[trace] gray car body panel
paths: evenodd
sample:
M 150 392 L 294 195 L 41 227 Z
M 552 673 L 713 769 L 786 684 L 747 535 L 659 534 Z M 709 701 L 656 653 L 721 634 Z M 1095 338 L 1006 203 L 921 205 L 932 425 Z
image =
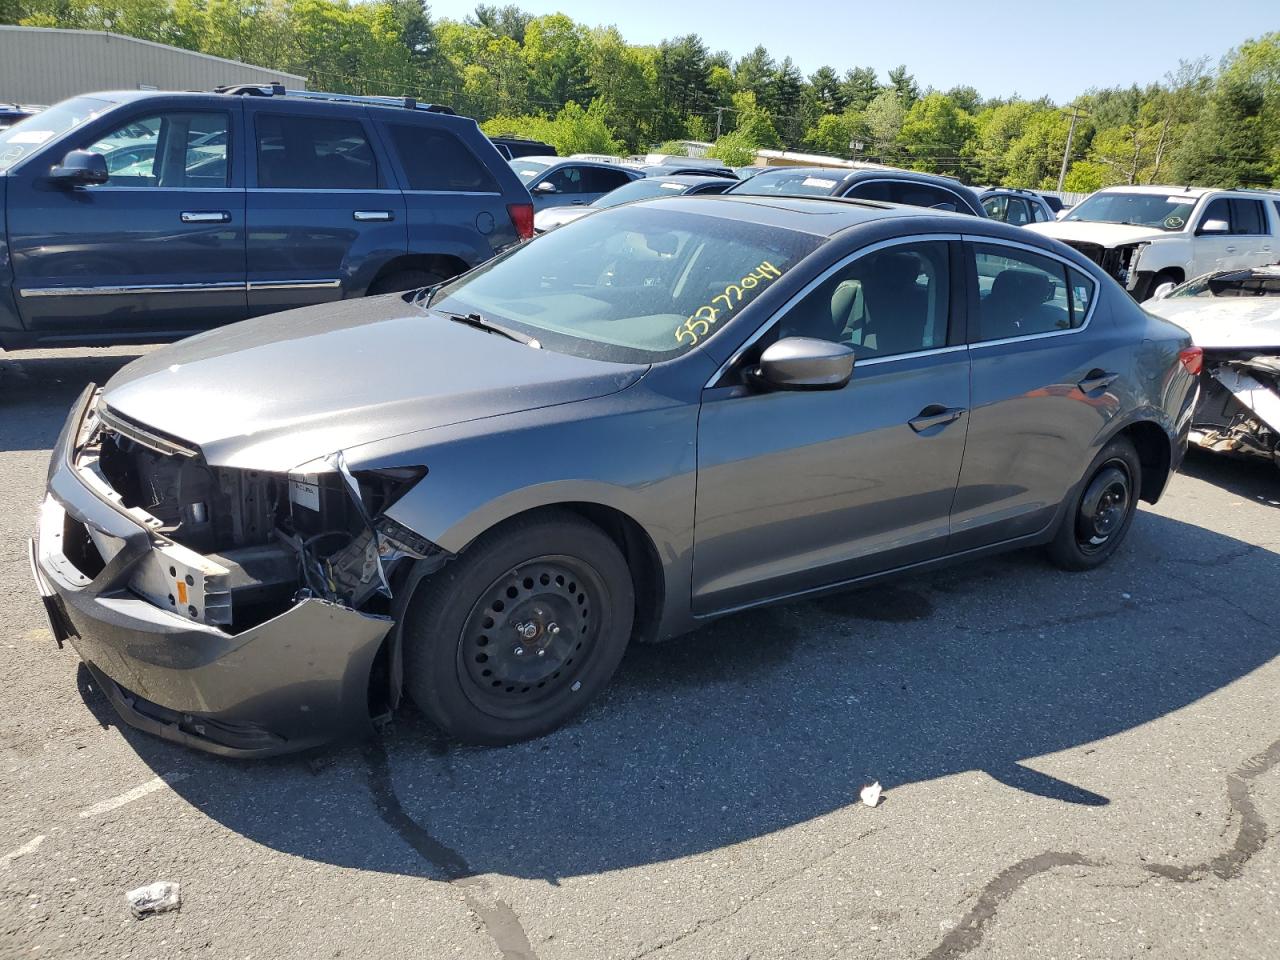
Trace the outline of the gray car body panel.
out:
M 385 511 L 389 517 L 454 555 L 503 521 L 541 507 L 569 504 L 616 512 L 639 528 L 659 566 L 650 637 L 671 637 L 727 611 L 951 559 L 1048 539 L 1093 456 L 1117 433 L 1139 420 L 1164 435 L 1170 469 L 1180 462 L 1195 380 L 1177 362 L 1186 332 L 1144 312 L 1090 261 L 1061 244 L 1014 227 L 961 215 L 867 202 L 729 197 L 648 200 L 649 210 L 660 206 L 808 231 L 828 238 L 697 347 L 676 359 L 647 366 L 601 362 L 539 350 L 429 314 L 396 296 L 252 321 L 159 350 L 125 368 L 108 384 L 103 399 L 114 411 L 199 446 L 212 464 L 285 471 L 340 451 L 350 471 L 421 464 L 429 472 Z M 818 393 L 758 393 L 732 381 L 738 358 L 794 299 L 838 263 L 876 245 L 922 237 L 1006 243 L 1055 256 L 1096 281 L 1095 307 L 1085 328 L 1004 342 L 965 344 L 862 363 L 846 388 Z M 941 428 L 913 432 L 904 422 L 934 402 L 964 408 L 963 416 Z M 1097 366 L 1117 374 L 1106 391 L 1087 396 L 1076 383 Z M 358 670 L 365 647 L 353 640 L 352 662 Z M 286 692 L 290 680 L 272 668 Z

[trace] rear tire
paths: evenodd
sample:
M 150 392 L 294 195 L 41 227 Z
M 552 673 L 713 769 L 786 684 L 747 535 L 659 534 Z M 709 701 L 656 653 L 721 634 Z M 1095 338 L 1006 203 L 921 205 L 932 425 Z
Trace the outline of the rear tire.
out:
M 634 615 L 634 593 L 630 572 L 621 551 L 603 531 L 567 510 L 545 511 L 484 534 L 439 573 L 425 582 L 409 606 L 404 625 L 405 686 L 417 706 L 447 734 L 468 743 L 500 745 L 540 736 L 562 725 L 605 687 L 618 666 L 630 637 Z
M 1121 436 L 1108 443 L 1091 464 L 1083 482 L 1070 501 L 1054 539 L 1048 549 L 1051 562 L 1063 569 L 1073 571 L 1089 570 L 1100 566 L 1117 550 L 1131 526 L 1141 486 L 1141 464 L 1132 443 Z
M 441 282 L 447 278 L 430 271 L 418 269 L 410 269 L 394 272 L 378 279 L 369 287 L 367 295 L 371 296 L 413 290 L 434 285 Z

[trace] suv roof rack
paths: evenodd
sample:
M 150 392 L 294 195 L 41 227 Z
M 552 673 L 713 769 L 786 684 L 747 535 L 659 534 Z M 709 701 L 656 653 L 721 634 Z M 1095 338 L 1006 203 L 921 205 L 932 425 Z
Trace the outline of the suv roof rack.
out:
M 286 89 L 279 81 L 268 84 L 239 84 L 218 86 L 213 89 L 216 94 L 274 97 L 285 96 L 302 99 L 391 107 L 450 115 L 456 115 L 456 111 L 448 105 L 421 103 L 413 96 L 399 97 L 360 95 L 314 91 Z

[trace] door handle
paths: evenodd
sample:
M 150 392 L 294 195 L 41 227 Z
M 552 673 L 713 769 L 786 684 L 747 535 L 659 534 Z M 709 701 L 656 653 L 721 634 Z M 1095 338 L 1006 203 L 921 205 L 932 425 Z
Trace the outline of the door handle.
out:
M 180 214 L 181 223 L 225 223 L 230 221 L 231 217 L 229 211 L 185 211 Z
M 1236 252 L 1236 246 L 1227 246 L 1225 249 L 1227 253 L 1232 253 Z
M 360 222 L 385 222 L 393 220 L 392 212 L 384 210 L 357 210 L 353 212 L 353 220 Z
M 959 419 L 965 413 L 965 408 L 950 408 L 937 404 L 929 404 L 916 417 L 908 421 L 909 425 L 915 432 L 919 433 L 934 427 L 946 425 Z
M 1077 385 L 1081 392 L 1087 394 L 1107 388 L 1118 378 L 1119 373 L 1111 373 L 1095 368 L 1088 373 Z

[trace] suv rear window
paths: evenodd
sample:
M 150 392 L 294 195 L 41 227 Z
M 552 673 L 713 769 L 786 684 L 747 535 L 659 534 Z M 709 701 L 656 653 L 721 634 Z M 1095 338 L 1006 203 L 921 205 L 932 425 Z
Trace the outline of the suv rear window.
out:
M 256 120 L 258 172 L 258 187 L 306 189 L 377 189 L 378 174 L 374 155 L 363 126 L 358 120 L 262 114 Z
M 497 183 L 482 162 L 459 140 L 452 133 L 423 126 L 400 124 L 384 125 L 408 181 L 407 188 L 413 190 L 471 192 L 498 192 Z

